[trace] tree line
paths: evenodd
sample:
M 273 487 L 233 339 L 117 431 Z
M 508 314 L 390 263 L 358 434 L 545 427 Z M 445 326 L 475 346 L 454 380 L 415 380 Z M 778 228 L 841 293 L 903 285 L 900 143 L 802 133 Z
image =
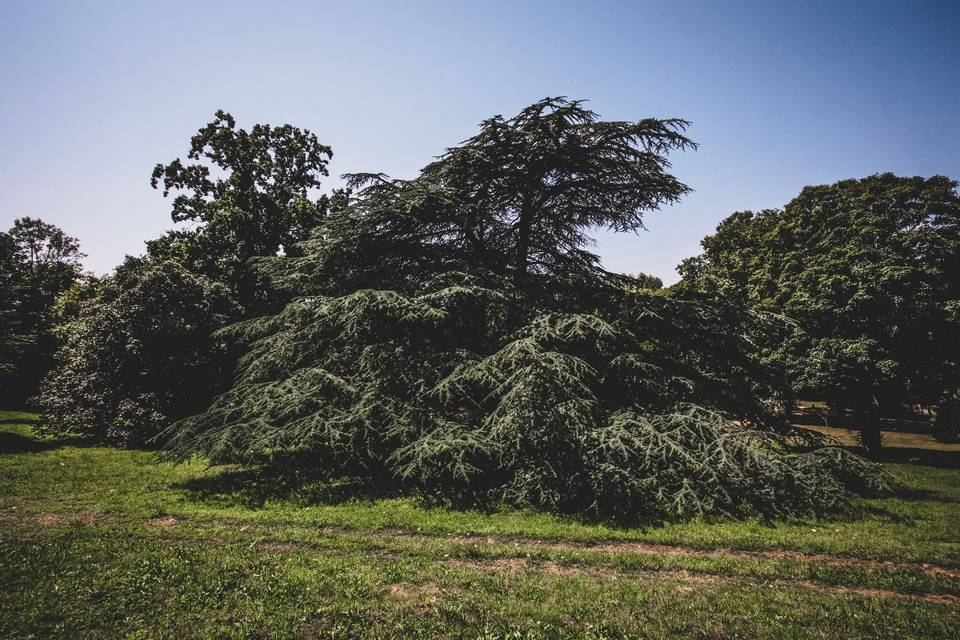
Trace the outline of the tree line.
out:
M 924 405 L 943 438 L 957 434 L 960 205 L 956 183 L 945 177 L 911 178 L 883 174 L 806 189 L 781 210 L 733 213 L 703 243 L 703 253 L 680 264 L 681 283 L 665 289 L 658 277 L 608 272 L 591 250 L 590 228 L 639 231 L 645 214 L 680 200 L 690 189 L 670 172 L 669 154 L 695 148 L 683 119 L 603 120 L 579 101 L 548 97 L 510 117 L 494 116 L 407 181 L 372 172 L 347 175 L 344 188 L 318 194 L 333 152 L 306 129 L 257 125 L 247 132 L 222 110 L 192 138 L 186 159 L 155 166 L 151 184 L 172 200 L 172 220 L 196 223 L 148 242 L 146 251 L 99 280 L 82 274 L 78 243 L 50 225 L 24 218 L 2 237 L 3 337 L 0 353 L 6 402 L 32 403 L 42 411 L 41 431 L 76 434 L 123 446 L 158 446 L 173 460 L 202 454 L 215 461 L 295 465 L 401 488 L 453 504 L 512 504 L 569 512 L 677 517 L 711 513 L 817 513 L 844 508 L 853 492 L 882 488 L 889 482 L 876 467 L 789 425 L 798 398 L 826 399 L 834 411 L 855 413 L 869 451 L 878 449 L 880 420 Z

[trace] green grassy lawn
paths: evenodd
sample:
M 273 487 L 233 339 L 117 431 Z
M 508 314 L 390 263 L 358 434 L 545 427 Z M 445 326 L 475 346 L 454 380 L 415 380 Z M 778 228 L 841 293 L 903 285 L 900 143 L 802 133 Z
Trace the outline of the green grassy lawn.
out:
M 865 501 L 843 518 L 830 521 L 769 522 L 716 520 L 628 529 L 517 510 L 488 513 L 431 508 L 406 497 L 366 497 L 345 485 L 287 484 L 237 468 L 157 463 L 149 452 L 86 447 L 76 442 L 39 440 L 30 432 L 30 414 L 0 413 L 0 638 L 342 638 L 365 637 L 550 638 L 555 637 L 950 638 L 960 630 L 960 474 L 950 451 L 912 463 L 886 465 L 906 485 L 900 495 Z

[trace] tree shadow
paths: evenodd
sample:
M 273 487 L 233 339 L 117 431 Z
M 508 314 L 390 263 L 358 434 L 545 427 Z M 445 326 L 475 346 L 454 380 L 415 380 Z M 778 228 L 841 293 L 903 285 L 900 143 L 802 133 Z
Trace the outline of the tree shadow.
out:
M 891 463 L 910 464 L 951 469 L 960 469 L 960 451 L 954 451 L 923 448 L 897 447 L 887 447 L 882 449 L 872 458 L 877 461 Z M 854 451 L 862 454 L 862 449 L 855 448 Z
M 948 469 L 960 469 L 960 451 L 954 451 L 905 447 L 885 447 L 871 456 L 861 446 L 845 446 L 846 450 L 878 463 L 894 463 Z M 920 501 L 938 502 L 944 504 L 960 504 L 960 500 L 946 496 L 935 490 L 914 488 L 902 484 L 893 488 L 891 496 L 910 502 Z M 863 505 L 858 508 L 867 516 L 880 517 L 900 523 L 913 523 L 912 519 L 876 505 Z
M 30 425 L 37 424 L 38 420 L 35 418 L 0 418 L 0 425 L 17 424 L 25 424 Z
M 0 455 L 8 454 L 35 453 L 54 450 L 69 446 L 76 447 L 83 447 L 92 446 L 91 442 L 82 438 L 42 439 L 11 432 L 0 432 Z
M 235 507 L 261 509 L 270 501 L 280 501 L 295 507 L 353 503 L 370 504 L 382 499 L 403 497 L 415 499 L 424 508 L 440 508 L 456 511 L 476 511 L 492 513 L 498 512 L 503 505 L 474 502 L 453 503 L 389 481 L 359 476 L 334 475 L 323 469 L 292 460 L 280 465 L 232 466 L 221 467 L 218 472 L 187 480 L 174 485 L 189 500 L 221 508 Z M 902 448 L 887 448 L 872 459 L 879 462 L 895 462 L 947 468 L 960 468 L 960 452 Z M 613 527 L 657 527 L 673 520 L 637 514 L 615 517 L 572 511 L 553 514 L 564 519 L 581 524 L 600 524 Z M 814 520 L 839 521 L 877 518 L 900 523 L 911 523 L 911 518 L 879 505 L 858 500 L 841 512 L 821 515 Z M 911 501 L 933 501 L 952 504 L 959 502 L 934 491 L 898 486 L 891 493 L 877 494 L 866 491 L 860 495 L 867 498 L 885 495 Z M 781 517 L 756 514 L 769 520 L 770 527 L 782 521 Z M 862 447 L 843 447 L 857 454 L 864 455 Z M 717 515 L 715 519 L 724 520 L 731 516 Z
M 895 493 L 896 497 L 908 501 L 921 501 L 938 502 L 944 504 L 960 504 L 960 500 L 945 496 L 935 490 L 913 488 L 909 487 L 901 487 Z
M 254 467 L 246 468 L 228 469 L 216 474 L 195 478 L 176 484 L 175 488 L 185 491 L 189 499 L 214 506 L 229 507 L 261 508 L 270 500 L 282 500 L 295 506 L 334 505 L 349 502 L 373 502 L 380 499 L 404 495 L 400 490 L 382 486 L 363 478 L 349 477 L 333 477 L 318 470 L 289 468 Z

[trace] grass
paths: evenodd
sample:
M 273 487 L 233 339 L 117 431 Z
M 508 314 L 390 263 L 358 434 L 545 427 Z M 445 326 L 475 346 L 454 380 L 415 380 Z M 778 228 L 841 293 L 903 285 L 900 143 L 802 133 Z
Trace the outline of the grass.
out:
M 157 463 L 149 452 L 86 447 L 81 442 L 43 441 L 32 436 L 29 414 L 0 413 L 0 638 L 343 638 L 366 637 L 551 638 L 556 637 L 953 638 L 960 623 L 960 475 L 948 450 L 916 462 L 885 465 L 908 487 L 901 495 L 865 501 L 842 520 L 781 522 L 716 520 L 629 529 L 515 509 L 493 513 L 430 508 L 409 497 L 368 497 L 350 487 L 286 482 L 239 468 Z

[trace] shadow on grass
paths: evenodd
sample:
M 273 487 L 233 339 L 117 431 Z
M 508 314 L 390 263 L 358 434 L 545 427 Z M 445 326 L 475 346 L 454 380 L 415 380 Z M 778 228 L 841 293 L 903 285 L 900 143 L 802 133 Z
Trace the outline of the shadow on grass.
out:
M 221 507 L 238 506 L 248 508 L 261 508 L 270 500 L 280 500 L 299 506 L 306 506 L 322 504 L 331 505 L 353 502 L 368 502 L 403 495 L 399 490 L 378 486 L 370 481 L 358 478 L 332 478 L 319 471 L 283 468 L 256 467 L 247 469 L 230 469 L 214 475 L 195 478 L 174 486 L 186 492 L 189 499 Z
M 351 502 L 370 504 L 382 499 L 402 497 L 414 498 L 425 508 L 439 507 L 456 511 L 497 512 L 498 505 L 470 503 L 453 504 L 395 484 L 362 477 L 335 476 L 314 467 L 300 466 L 295 463 L 277 466 L 226 467 L 219 472 L 176 484 L 174 488 L 184 491 L 187 499 L 218 507 L 263 508 L 267 502 L 283 502 L 293 506 L 337 505 Z M 888 447 L 872 459 L 876 461 L 915 464 L 946 468 L 960 468 L 960 452 Z M 912 518 L 879 505 L 856 501 L 841 512 L 821 516 L 829 522 L 875 518 L 910 524 Z M 601 517 L 572 512 L 555 515 L 584 524 L 601 524 L 614 527 L 659 526 L 669 521 L 636 515 L 621 518 Z M 958 501 L 933 491 L 913 489 L 899 486 L 889 495 L 908 501 L 932 501 L 952 504 Z M 844 447 L 856 454 L 865 455 L 861 447 Z M 771 527 L 782 520 L 772 516 L 768 521 Z M 878 497 L 882 495 L 866 492 L 863 497 Z M 726 516 L 715 516 L 719 520 L 726 520 Z
M 65 447 L 84 447 L 93 446 L 90 441 L 80 438 L 68 438 L 51 440 L 38 438 L 10 432 L 0 432 L 0 455 L 8 454 L 33 453 L 55 450 Z
M 917 501 L 936 502 L 943 504 L 960 504 L 960 500 L 946 496 L 939 492 L 934 490 L 913 488 L 909 487 L 901 487 L 896 492 L 896 497 L 911 502 Z
M 842 448 L 865 459 L 880 463 L 887 463 L 906 464 L 948 469 L 960 469 L 960 451 L 934 449 L 922 447 L 883 447 L 873 455 L 867 453 L 863 447 L 847 445 Z
M 0 425 L 19 424 L 27 424 L 31 425 L 36 424 L 39 422 L 36 418 L 0 418 Z
M 270 467 L 244 469 L 238 468 L 176 484 L 175 488 L 185 491 L 188 499 L 218 508 L 239 507 L 260 510 L 268 501 L 282 501 L 291 506 L 332 506 L 350 503 L 370 505 L 380 500 L 392 498 L 409 498 L 425 509 L 439 509 L 456 512 L 477 512 L 492 514 L 499 512 L 503 505 L 468 502 L 455 504 L 445 500 L 440 500 L 412 489 L 378 483 L 374 480 L 358 477 L 346 477 L 332 478 L 321 473 L 271 469 Z M 658 526 L 667 522 L 661 519 L 633 518 L 620 520 L 607 517 L 595 517 L 581 513 L 552 513 L 560 520 L 571 524 L 604 525 L 615 528 L 626 528 L 640 526 Z
M 413 499 L 422 507 L 428 509 L 438 508 L 456 512 L 466 511 L 492 514 L 501 510 L 502 505 L 470 502 L 458 504 L 436 499 L 419 492 L 394 486 L 384 486 L 368 479 L 353 477 L 332 478 L 316 471 L 293 470 L 286 468 L 255 467 L 251 468 L 232 468 L 213 475 L 191 479 L 172 486 L 185 492 L 187 499 L 217 508 L 239 507 L 249 509 L 261 509 L 269 502 L 283 502 L 291 507 L 332 506 L 350 503 L 370 505 L 381 499 L 404 497 Z M 601 525 L 613 528 L 660 527 L 675 520 L 637 514 L 621 517 L 599 516 L 581 512 L 553 512 L 554 516 L 570 524 Z M 824 517 L 830 522 L 855 521 L 869 517 L 901 523 L 909 523 L 910 519 L 878 506 L 861 503 L 850 505 L 846 510 Z M 717 515 L 705 517 L 705 522 L 727 522 L 731 516 Z M 786 521 L 776 517 L 764 518 L 764 522 L 772 528 Z M 901 496 L 908 499 L 939 499 L 932 496 Z M 798 520 L 815 524 L 820 518 L 805 518 Z
M 882 449 L 873 459 L 882 462 L 908 464 L 914 464 L 941 468 L 960 469 L 960 451 L 947 451 L 922 448 L 896 447 L 890 447 Z M 857 452 L 862 454 L 862 449 Z

